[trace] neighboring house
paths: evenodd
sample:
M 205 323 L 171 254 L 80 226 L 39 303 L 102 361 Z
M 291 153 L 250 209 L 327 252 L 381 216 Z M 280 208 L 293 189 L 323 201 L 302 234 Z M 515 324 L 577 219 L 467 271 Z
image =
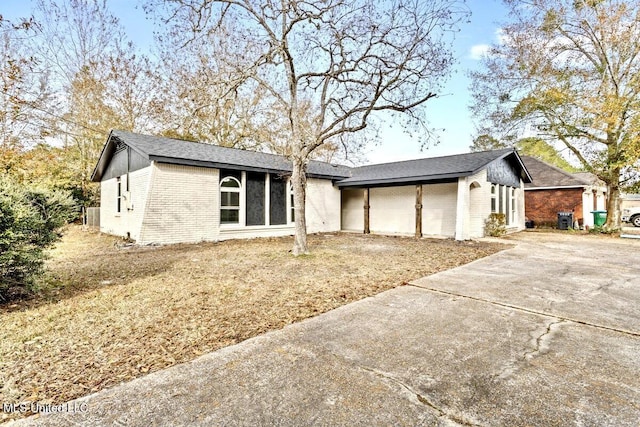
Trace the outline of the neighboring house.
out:
M 606 210 L 606 186 L 591 173 L 571 173 L 529 156 L 522 156 L 522 160 L 533 178 L 532 182 L 525 184 L 525 213 L 527 218 L 535 223 L 533 225 L 552 226 L 557 225 L 559 212 L 572 212 L 574 221 L 578 221 L 579 225 L 592 227 L 594 223 L 593 210 Z
M 101 183 L 101 232 L 131 238 L 141 244 L 210 241 L 239 238 L 292 235 L 294 231 L 293 199 L 289 179 L 292 164 L 281 156 L 114 130 L 110 133 L 91 180 Z M 516 151 L 506 149 L 353 168 L 314 161 L 309 162 L 306 198 L 306 215 L 308 232 L 354 231 L 387 234 L 452 237 L 461 240 L 483 236 L 485 220 L 491 212 L 504 212 L 509 230 L 524 229 L 524 185 L 532 180 Z

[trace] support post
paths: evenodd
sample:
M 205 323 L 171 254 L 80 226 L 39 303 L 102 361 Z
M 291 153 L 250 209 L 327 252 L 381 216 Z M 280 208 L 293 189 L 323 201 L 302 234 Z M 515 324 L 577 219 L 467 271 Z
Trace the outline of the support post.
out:
M 422 208 L 423 190 L 422 185 L 416 185 L 416 198 L 415 211 L 416 209 L 415 218 L 415 238 L 422 238 Z
M 369 188 L 365 188 L 364 191 L 364 234 L 370 234 L 370 207 L 369 200 L 370 202 Z

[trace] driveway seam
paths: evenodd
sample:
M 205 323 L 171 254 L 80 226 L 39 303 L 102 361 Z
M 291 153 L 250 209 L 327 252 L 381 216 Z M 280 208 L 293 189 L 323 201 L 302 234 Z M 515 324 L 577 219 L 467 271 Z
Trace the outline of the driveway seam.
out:
M 439 289 L 413 283 L 408 283 L 407 285 L 431 292 L 468 299 L 476 301 L 490 304 L 502 307 L 551 318 L 561 319 L 560 320 L 588 326 L 595 328 L 611 331 L 635 337 L 640 337 L 640 332 L 631 331 L 612 327 L 593 323 L 568 317 L 561 315 L 539 311 L 515 305 L 487 299 Z

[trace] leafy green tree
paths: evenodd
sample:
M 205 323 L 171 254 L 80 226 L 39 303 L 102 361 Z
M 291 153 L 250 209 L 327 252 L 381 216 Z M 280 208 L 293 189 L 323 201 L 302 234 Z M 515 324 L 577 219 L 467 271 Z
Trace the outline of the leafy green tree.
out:
M 606 229 L 612 230 L 620 228 L 619 196 L 622 177 L 637 165 L 640 158 L 640 41 L 640 3 L 636 1 L 614 0 L 534 0 L 528 1 L 504 0 L 510 9 L 509 23 L 503 26 L 500 38 L 483 60 L 483 70 L 471 74 L 474 99 L 472 112 L 484 121 L 482 128 L 489 128 L 503 140 L 516 139 L 526 128 L 537 130 L 537 136 L 553 144 L 561 143 L 576 157 L 584 170 L 595 174 L 608 185 Z
M 534 137 L 519 139 L 515 146 L 519 153 L 533 157 L 560 168 L 569 172 L 578 172 L 578 168 L 574 167 L 565 159 L 559 153 L 553 146 L 543 139 Z
M 58 229 L 78 215 L 75 203 L 67 192 L 46 190 L 21 185 L 6 176 L 0 176 L 0 302 L 22 295 L 29 290 L 34 281 L 43 270 L 45 255 L 44 250 L 56 242 L 60 236 Z
M 510 145 L 504 142 L 503 142 L 487 133 L 483 133 L 474 138 L 472 145 L 469 148 L 473 151 L 484 151 L 501 149 L 506 148 Z
M 535 137 L 530 137 L 519 139 L 512 145 L 502 141 L 488 134 L 482 134 L 475 138 L 470 148 L 473 151 L 482 151 L 508 148 L 510 146 L 516 149 L 522 155 L 531 156 L 560 168 L 569 172 L 577 172 L 579 169 L 571 165 L 560 153 L 556 148 L 543 139 Z

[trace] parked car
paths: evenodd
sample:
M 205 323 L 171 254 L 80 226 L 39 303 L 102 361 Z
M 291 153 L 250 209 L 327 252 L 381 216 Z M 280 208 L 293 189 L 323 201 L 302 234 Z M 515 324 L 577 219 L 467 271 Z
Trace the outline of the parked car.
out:
M 640 207 L 631 207 L 633 208 L 624 209 L 622 212 L 622 221 L 624 222 L 628 222 L 632 223 L 635 227 L 640 227 Z

